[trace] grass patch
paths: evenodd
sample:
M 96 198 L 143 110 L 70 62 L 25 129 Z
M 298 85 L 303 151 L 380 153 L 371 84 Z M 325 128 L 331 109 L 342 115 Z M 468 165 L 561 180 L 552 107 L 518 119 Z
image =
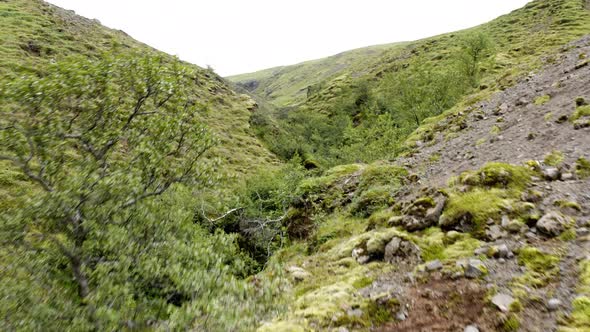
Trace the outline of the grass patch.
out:
M 544 96 L 540 96 L 536 98 L 535 97 L 534 104 L 538 106 L 543 105 L 550 101 L 551 100 L 551 96 L 547 95 L 542 95 Z
M 557 150 L 554 150 L 548 154 L 544 157 L 544 164 L 551 166 L 559 166 L 564 160 L 564 156 L 562 152 Z
M 546 285 L 559 275 L 559 266 L 560 258 L 557 256 L 542 252 L 538 248 L 530 247 L 524 247 L 518 251 L 518 264 L 527 268 L 525 274 L 519 277 L 515 278 L 515 282 L 518 284 L 530 287 L 538 288 L 546 286 Z

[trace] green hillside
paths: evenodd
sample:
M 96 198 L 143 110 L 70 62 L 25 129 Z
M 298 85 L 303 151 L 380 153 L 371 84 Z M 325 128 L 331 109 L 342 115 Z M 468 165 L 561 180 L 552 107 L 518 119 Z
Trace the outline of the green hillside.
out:
M 39 0 L 10 0 L 0 2 L 0 73 L 6 77 L 17 75 L 20 70 L 43 70 L 44 66 L 51 62 L 68 56 L 81 54 L 90 57 L 94 57 L 105 51 L 158 53 L 158 51 L 131 38 L 123 32 L 106 28 L 97 21 L 78 16 L 73 12 L 61 9 Z M 194 92 L 201 102 L 208 105 L 209 112 L 202 115 L 204 120 L 215 132 L 220 140 L 220 144 L 211 156 L 221 157 L 226 170 L 230 173 L 239 175 L 254 171 L 253 165 L 265 165 L 274 163 L 275 159 L 258 141 L 253 135 L 248 123 L 253 102 L 249 97 L 234 93 L 215 73 L 193 66 L 199 74 L 199 84 L 194 87 Z
M 590 20 L 587 2 L 582 0 L 538 0 L 531 2 L 524 7 L 477 27 L 393 46 L 364 61 L 354 61 L 353 70 L 344 70 L 331 77 L 318 81 L 306 65 L 292 67 L 282 76 L 282 70 L 269 70 L 244 76 L 258 78 L 258 88 L 251 90 L 259 98 L 279 106 L 292 105 L 289 109 L 256 114 L 257 131 L 273 152 L 285 159 L 297 154 L 315 163 L 326 165 L 393 158 L 403 150 L 401 142 L 427 118 L 438 115 L 461 102 L 464 97 L 479 91 L 478 98 L 485 98 L 496 91 L 505 89 L 546 63 L 554 60 L 561 46 L 589 32 Z M 329 71 L 337 65 L 328 57 L 312 63 Z M 281 86 L 279 90 L 265 90 L 267 86 Z
M 578 332 L 590 330 L 590 139 L 590 0 L 535 0 L 520 9 L 474 28 L 415 41 L 357 49 L 327 58 L 223 79 L 209 70 L 180 61 L 116 31 L 39 0 L 0 0 L 0 331 L 284 331 L 297 332 L 442 331 L 545 331 Z
M 403 46 L 405 43 L 392 43 L 394 44 L 378 45 L 352 50 L 321 59 L 309 61 L 294 65 L 272 68 L 252 73 L 231 76 L 227 79 L 237 84 L 251 93 L 262 97 L 269 102 L 279 108 L 296 106 L 302 103 L 312 91 L 308 91 L 308 87 L 326 80 L 343 74 L 354 75 L 360 75 L 364 74 L 368 64 L 377 59 L 385 52 Z

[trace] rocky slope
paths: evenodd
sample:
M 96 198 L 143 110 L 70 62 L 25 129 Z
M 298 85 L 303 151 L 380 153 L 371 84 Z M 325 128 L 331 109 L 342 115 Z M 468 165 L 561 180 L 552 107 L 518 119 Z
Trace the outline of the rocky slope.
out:
M 588 106 L 590 99 L 590 39 L 589 35 L 564 47 L 559 54 L 544 59 L 545 65 L 516 84 L 481 101 L 467 101 L 422 126 L 409 140 L 411 152 L 394 163 L 339 166 L 322 177 L 302 184 L 301 204 L 292 208 L 292 224 L 302 225 L 311 218 L 316 228 L 313 236 L 281 253 L 293 282 L 293 299 L 289 313 L 263 326 L 260 330 L 392 331 L 590 331 L 590 114 Z

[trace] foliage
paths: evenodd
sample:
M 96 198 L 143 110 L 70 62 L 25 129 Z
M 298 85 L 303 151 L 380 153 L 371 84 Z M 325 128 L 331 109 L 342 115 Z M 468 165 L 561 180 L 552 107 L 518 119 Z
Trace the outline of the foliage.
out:
M 482 32 L 470 32 L 464 36 L 460 42 L 460 47 L 461 51 L 459 57 L 459 68 L 469 80 L 471 86 L 476 87 L 479 83 L 481 72 L 481 62 L 485 60 L 492 54 L 492 42 L 489 36 Z
M 9 291 L 20 290 L 17 297 L 7 295 L 2 324 L 9 330 L 16 328 L 62 330 L 112 330 L 137 327 L 145 329 L 150 323 L 159 328 L 224 330 L 256 325 L 252 313 L 266 308 L 257 304 L 257 293 L 266 295 L 240 279 L 245 276 L 245 262 L 233 237 L 219 234 L 209 236 L 192 222 L 193 197 L 188 187 L 201 187 L 215 183 L 214 162 L 204 157 L 216 142 L 208 130 L 198 119 L 198 114 L 206 110 L 194 97 L 190 89 L 195 77 L 192 70 L 179 62 L 158 57 L 137 55 L 115 56 L 106 54 L 99 59 L 73 58 L 47 66 L 44 75 L 24 74 L 19 79 L 1 83 L 2 109 L 0 137 L 4 144 L 0 159 L 9 161 L 39 189 L 25 204 L 2 214 L 1 239 L 7 244 L 1 253 L 6 271 L 2 276 L 3 284 L 10 285 Z

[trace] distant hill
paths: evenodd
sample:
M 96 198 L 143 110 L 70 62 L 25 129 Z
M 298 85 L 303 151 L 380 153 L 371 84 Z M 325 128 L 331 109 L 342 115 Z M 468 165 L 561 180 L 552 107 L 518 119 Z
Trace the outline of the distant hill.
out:
M 231 76 L 226 78 L 252 93 L 262 97 L 278 107 L 296 106 L 306 100 L 308 93 L 308 87 L 323 81 L 343 74 L 360 75 L 364 74 L 368 63 L 378 59 L 387 51 L 400 48 L 407 43 L 392 43 L 361 48 L 341 53 L 325 58 L 305 62 L 293 65 L 271 68 L 256 72 Z

